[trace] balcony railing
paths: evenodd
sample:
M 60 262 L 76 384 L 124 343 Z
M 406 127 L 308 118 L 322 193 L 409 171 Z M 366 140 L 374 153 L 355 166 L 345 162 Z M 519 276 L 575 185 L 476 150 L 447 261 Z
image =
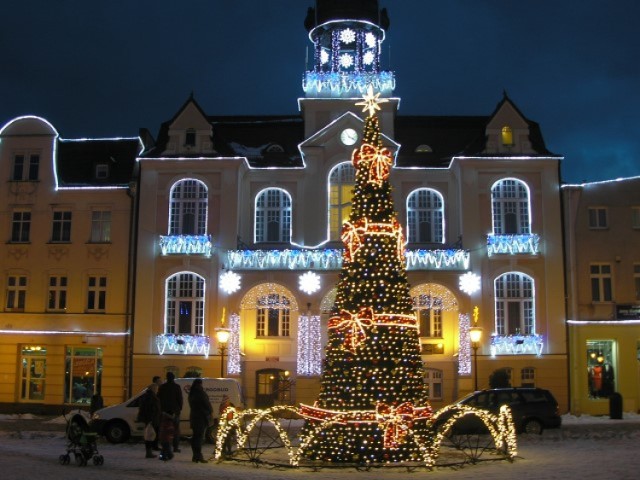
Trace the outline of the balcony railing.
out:
M 231 250 L 227 252 L 228 266 L 230 270 L 324 270 L 329 271 L 342 269 L 343 249 L 295 250 L 284 249 L 286 250 Z M 417 250 L 407 250 L 405 254 L 407 270 L 468 270 L 470 255 L 468 251 L 459 249 L 435 250 Z
M 528 335 L 492 335 L 490 350 L 492 356 L 499 355 L 536 354 L 534 355 L 541 356 L 544 344 L 542 335 L 536 334 Z
M 211 235 L 169 235 L 167 236 L 160 236 L 160 246 L 162 255 L 202 255 L 207 257 L 211 256 L 212 250 Z
M 166 353 L 177 354 L 201 354 L 208 358 L 210 350 L 210 339 L 208 336 L 200 335 L 166 334 L 160 334 L 156 336 L 156 345 L 158 353 L 162 355 Z
M 540 238 L 538 234 L 499 235 L 489 234 L 487 238 L 487 248 L 489 256 L 498 255 L 509 255 L 526 254 L 537 255 L 539 252 L 539 246 Z

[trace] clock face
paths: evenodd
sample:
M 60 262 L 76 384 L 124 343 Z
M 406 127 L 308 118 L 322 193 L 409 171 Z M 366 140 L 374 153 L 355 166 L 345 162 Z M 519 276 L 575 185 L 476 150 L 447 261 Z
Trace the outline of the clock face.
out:
M 350 128 L 347 128 L 341 132 L 340 138 L 343 144 L 348 145 L 354 145 L 358 139 L 358 135 L 356 131 Z

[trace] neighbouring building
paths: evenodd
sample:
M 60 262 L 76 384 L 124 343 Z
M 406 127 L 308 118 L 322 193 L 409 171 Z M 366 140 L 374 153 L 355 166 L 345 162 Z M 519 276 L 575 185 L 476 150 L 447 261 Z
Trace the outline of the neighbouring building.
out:
M 562 189 L 564 198 L 568 313 L 568 327 L 570 346 L 571 412 L 601 415 L 610 413 L 610 397 L 612 393 L 621 394 L 623 411 L 637 412 L 640 408 L 640 255 L 638 248 L 640 241 L 640 177 L 575 185 L 565 185 Z
M 400 116 L 400 98 L 394 97 L 395 75 L 381 67 L 380 53 L 390 18 L 375 0 L 354 2 L 318 0 L 305 19 L 314 54 L 311 70 L 304 72 L 303 97 L 298 100 L 299 114 L 287 116 L 217 116 L 205 112 L 192 95 L 154 136 L 145 129 L 137 139 L 115 141 L 113 145 L 130 146 L 127 175 L 108 184 L 119 189 L 55 190 L 54 177 L 64 166 L 53 161 L 65 151 L 52 145 L 66 145 L 46 122 L 29 120 L 43 132 L 50 168 L 47 195 L 7 201 L 3 211 L 5 238 L 11 239 L 16 211 L 42 204 L 42 218 L 52 217 L 60 206 L 84 211 L 84 227 L 74 224 L 72 240 L 84 244 L 68 251 L 64 264 L 83 294 L 70 301 L 66 315 L 49 316 L 46 306 L 47 271 L 64 273 L 44 221 L 31 231 L 32 246 L 5 244 L 7 252 L 24 248 L 30 255 L 3 255 L 4 290 L 0 352 L 4 401 L 20 402 L 21 363 L 37 356 L 20 349 L 47 343 L 47 374 L 47 403 L 67 402 L 63 351 L 90 345 L 102 353 L 102 391 L 106 395 L 109 368 L 109 400 L 143 388 L 155 374 L 226 376 L 240 379 L 249 407 L 291 402 L 312 402 L 317 396 L 326 331 L 342 260 L 342 225 L 350 210 L 354 175 L 351 153 L 361 140 L 364 117 L 359 101 L 369 84 L 386 99 L 379 116 L 384 145 L 396 156 L 390 179 L 394 189 L 394 200 L 407 242 L 407 269 L 420 327 L 426 381 L 434 407 L 443 406 L 476 387 L 487 388 L 491 373 L 506 368 L 514 385 L 534 385 L 551 389 L 565 411 L 568 407 L 568 365 L 560 169 L 561 157 L 547 150 L 538 124 L 528 119 L 505 93 L 487 116 Z M 100 256 L 88 240 L 94 208 L 108 204 L 119 239 L 97 245 L 109 254 Z M 15 120 L 2 130 L 1 161 L 4 178 L 11 179 L 16 151 L 30 149 L 38 137 L 13 135 Z M 85 303 L 92 278 L 107 278 L 106 312 L 86 312 Z M 53 319 L 46 327 L 66 335 L 12 333 L 18 323 L 32 318 Z M 10 310 L 20 290 L 28 292 L 29 315 Z M 469 339 L 475 312 L 484 334 L 475 351 Z M 106 141 L 86 143 L 85 164 L 108 160 L 92 149 Z M 223 328 L 231 333 L 222 351 L 215 335 Z M 82 179 L 85 187 L 102 185 L 90 176 Z M 86 318 L 89 323 L 76 327 L 66 323 Z M 94 335 L 97 330 L 120 335 Z

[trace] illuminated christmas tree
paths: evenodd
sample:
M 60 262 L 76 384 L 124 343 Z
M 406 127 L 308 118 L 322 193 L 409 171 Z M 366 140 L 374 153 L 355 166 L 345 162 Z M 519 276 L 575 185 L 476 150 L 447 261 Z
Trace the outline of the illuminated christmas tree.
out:
M 375 463 L 420 460 L 420 446 L 428 433 L 427 420 L 431 414 L 424 382 L 418 331 L 405 269 L 404 240 L 392 200 L 392 190 L 388 180 L 392 162 L 392 153 L 383 146 L 376 111 L 384 100 L 370 88 L 360 104 L 367 113 L 362 143 L 353 153 L 352 160 L 357 174 L 349 220 L 343 225 L 342 236 L 345 250 L 334 309 L 329 322 L 329 336 L 319 398 L 313 406 L 301 406 L 301 412 L 308 419 L 302 436 L 303 455 L 310 459 L 346 463 Z

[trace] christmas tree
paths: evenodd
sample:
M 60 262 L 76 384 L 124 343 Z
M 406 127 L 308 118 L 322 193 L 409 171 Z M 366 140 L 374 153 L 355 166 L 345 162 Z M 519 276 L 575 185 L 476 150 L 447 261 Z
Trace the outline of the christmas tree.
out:
M 308 419 L 302 435 L 303 455 L 310 459 L 346 463 L 392 463 L 421 459 L 420 446 L 428 432 L 427 421 L 431 414 L 424 382 L 418 330 L 405 269 L 404 240 L 392 199 L 392 190 L 388 180 L 392 162 L 392 153 L 383 146 L 376 110 L 384 100 L 370 88 L 361 103 L 368 115 L 365 121 L 362 144 L 353 152 L 352 160 L 357 174 L 349 220 L 343 225 L 342 238 L 345 249 L 334 309 L 329 322 L 329 335 L 319 397 L 314 406 L 301 406 L 301 412 Z

